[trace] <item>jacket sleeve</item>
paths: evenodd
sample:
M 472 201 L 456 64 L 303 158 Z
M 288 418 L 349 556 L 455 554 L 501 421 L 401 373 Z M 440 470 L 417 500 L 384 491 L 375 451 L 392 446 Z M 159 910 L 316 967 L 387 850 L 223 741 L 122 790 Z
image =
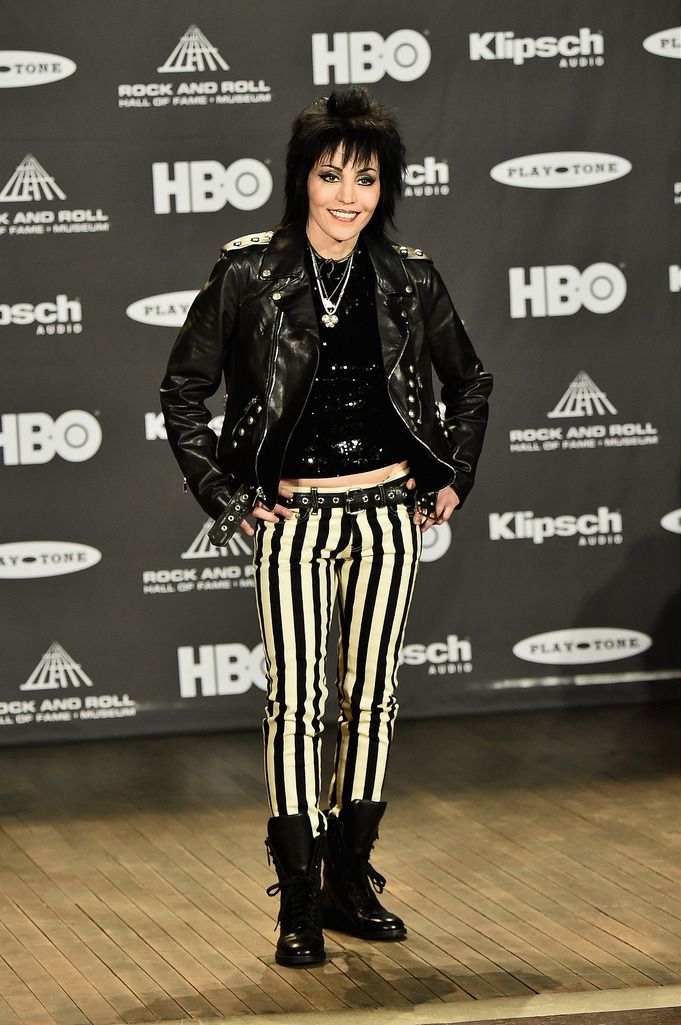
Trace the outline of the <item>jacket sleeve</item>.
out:
M 212 415 L 204 402 L 218 390 L 228 358 L 230 342 L 238 310 L 239 292 L 236 268 L 232 257 L 224 254 L 213 269 L 210 277 L 193 302 L 170 355 L 166 373 L 161 385 L 160 398 L 169 442 L 189 488 L 207 514 L 215 518 L 223 513 L 235 489 L 235 483 L 224 474 L 217 460 L 217 437 L 208 425 Z
M 467 333 L 437 270 L 430 265 L 425 307 L 426 333 L 433 367 L 442 385 L 441 397 L 445 407 L 444 425 L 452 463 L 455 469 L 455 478 L 451 485 L 462 503 L 473 486 L 477 464 L 482 447 L 488 419 L 488 397 L 492 389 L 492 375 L 486 372 L 469 339 Z

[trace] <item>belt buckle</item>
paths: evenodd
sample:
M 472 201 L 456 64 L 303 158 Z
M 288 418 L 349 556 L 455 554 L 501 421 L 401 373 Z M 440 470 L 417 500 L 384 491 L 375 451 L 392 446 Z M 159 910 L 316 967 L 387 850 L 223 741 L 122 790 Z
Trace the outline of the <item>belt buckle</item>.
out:
M 360 507 L 353 508 L 353 503 L 359 501 L 352 496 L 357 493 L 361 493 L 362 489 L 360 488 L 351 488 L 345 493 L 344 506 L 344 511 L 351 515 L 356 515 L 361 511 Z

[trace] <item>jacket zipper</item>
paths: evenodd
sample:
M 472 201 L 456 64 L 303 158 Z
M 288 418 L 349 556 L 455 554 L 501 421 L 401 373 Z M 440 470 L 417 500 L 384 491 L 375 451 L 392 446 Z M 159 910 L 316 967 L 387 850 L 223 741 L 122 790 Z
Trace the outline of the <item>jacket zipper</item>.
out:
M 390 374 L 387 379 L 388 385 L 388 395 L 392 405 L 398 415 L 408 428 L 413 437 L 430 453 L 434 459 L 449 470 L 452 471 L 453 467 L 438 457 L 426 442 L 422 440 L 414 430 L 412 425 L 404 416 L 396 404 L 390 391 L 389 386 L 390 379 L 399 365 L 407 345 L 409 336 L 409 327 L 407 324 L 407 329 L 403 345 L 396 362 Z M 455 473 L 450 480 L 454 480 Z
M 269 409 L 269 404 L 274 385 L 276 359 L 278 355 L 279 341 L 279 334 L 283 315 L 281 310 L 278 310 L 275 323 L 274 336 L 274 342 L 268 370 L 268 382 L 265 397 L 265 413 L 262 433 L 255 456 L 256 496 L 261 499 L 265 497 L 259 476 L 258 465 L 260 454 L 267 432 Z

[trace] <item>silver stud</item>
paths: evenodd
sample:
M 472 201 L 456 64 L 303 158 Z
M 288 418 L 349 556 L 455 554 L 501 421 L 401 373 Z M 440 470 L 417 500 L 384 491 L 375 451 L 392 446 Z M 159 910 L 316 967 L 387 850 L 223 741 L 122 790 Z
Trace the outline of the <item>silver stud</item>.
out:
M 262 407 L 261 405 L 257 405 L 256 408 L 256 413 L 260 413 L 262 411 Z
M 413 395 L 409 394 L 408 397 L 408 402 L 412 403 L 415 402 L 415 398 Z
M 254 242 L 258 242 L 260 239 L 260 237 L 256 235 L 257 236 L 251 236 L 251 241 Z
M 234 247 L 240 247 L 242 244 L 241 240 L 237 240 L 233 242 Z
M 282 298 L 282 294 L 281 293 L 277 291 L 272 294 L 272 298 L 274 301 L 278 301 Z
M 408 415 L 412 418 L 414 418 L 416 414 L 415 414 L 414 410 L 410 409 L 408 411 Z
M 410 373 L 413 373 L 415 369 L 414 365 L 412 364 L 410 364 L 408 368 Z
M 405 289 L 405 291 L 407 294 L 411 294 L 413 293 L 413 289 L 412 286 L 408 285 L 407 285 Z
M 402 310 L 401 313 L 401 315 L 405 320 L 408 316 L 408 314 L 406 310 Z
M 238 433 L 241 437 L 242 436 L 245 434 L 245 430 L 242 426 L 242 428 L 239 428 Z
M 224 532 L 226 532 L 228 528 L 226 528 L 228 527 L 224 524 L 220 526 L 220 530 Z
M 409 387 L 414 388 L 415 386 L 415 381 L 413 378 L 409 378 L 408 383 Z
M 232 443 L 232 447 L 235 448 L 237 447 L 238 443 L 236 440 L 233 440 Z
M 262 271 L 262 276 L 268 279 L 271 275 L 271 271 L 267 268 Z
M 250 426 L 251 425 L 254 423 L 254 417 L 250 416 L 247 418 L 247 422 Z
M 414 252 L 416 256 L 422 256 L 424 255 L 422 250 L 420 249 L 415 249 Z
M 399 251 L 400 255 L 405 256 L 409 255 L 408 254 L 408 249 L 405 247 L 400 247 Z

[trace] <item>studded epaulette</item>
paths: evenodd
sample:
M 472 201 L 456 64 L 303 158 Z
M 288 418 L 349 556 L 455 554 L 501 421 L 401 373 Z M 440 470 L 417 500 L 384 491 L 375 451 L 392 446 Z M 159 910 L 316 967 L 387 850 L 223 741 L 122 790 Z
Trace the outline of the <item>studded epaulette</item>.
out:
M 223 245 L 221 251 L 223 253 L 227 253 L 238 249 L 245 248 L 255 245 L 267 245 L 270 241 L 273 235 L 273 231 L 265 231 L 249 235 L 245 235 L 230 241 Z
M 422 250 L 418 248 L 414 248 L 400 243 L 392 243 L 394 249 L 399 256 L 406 259 L 413 259 L 430 260 L 431 258 Z

